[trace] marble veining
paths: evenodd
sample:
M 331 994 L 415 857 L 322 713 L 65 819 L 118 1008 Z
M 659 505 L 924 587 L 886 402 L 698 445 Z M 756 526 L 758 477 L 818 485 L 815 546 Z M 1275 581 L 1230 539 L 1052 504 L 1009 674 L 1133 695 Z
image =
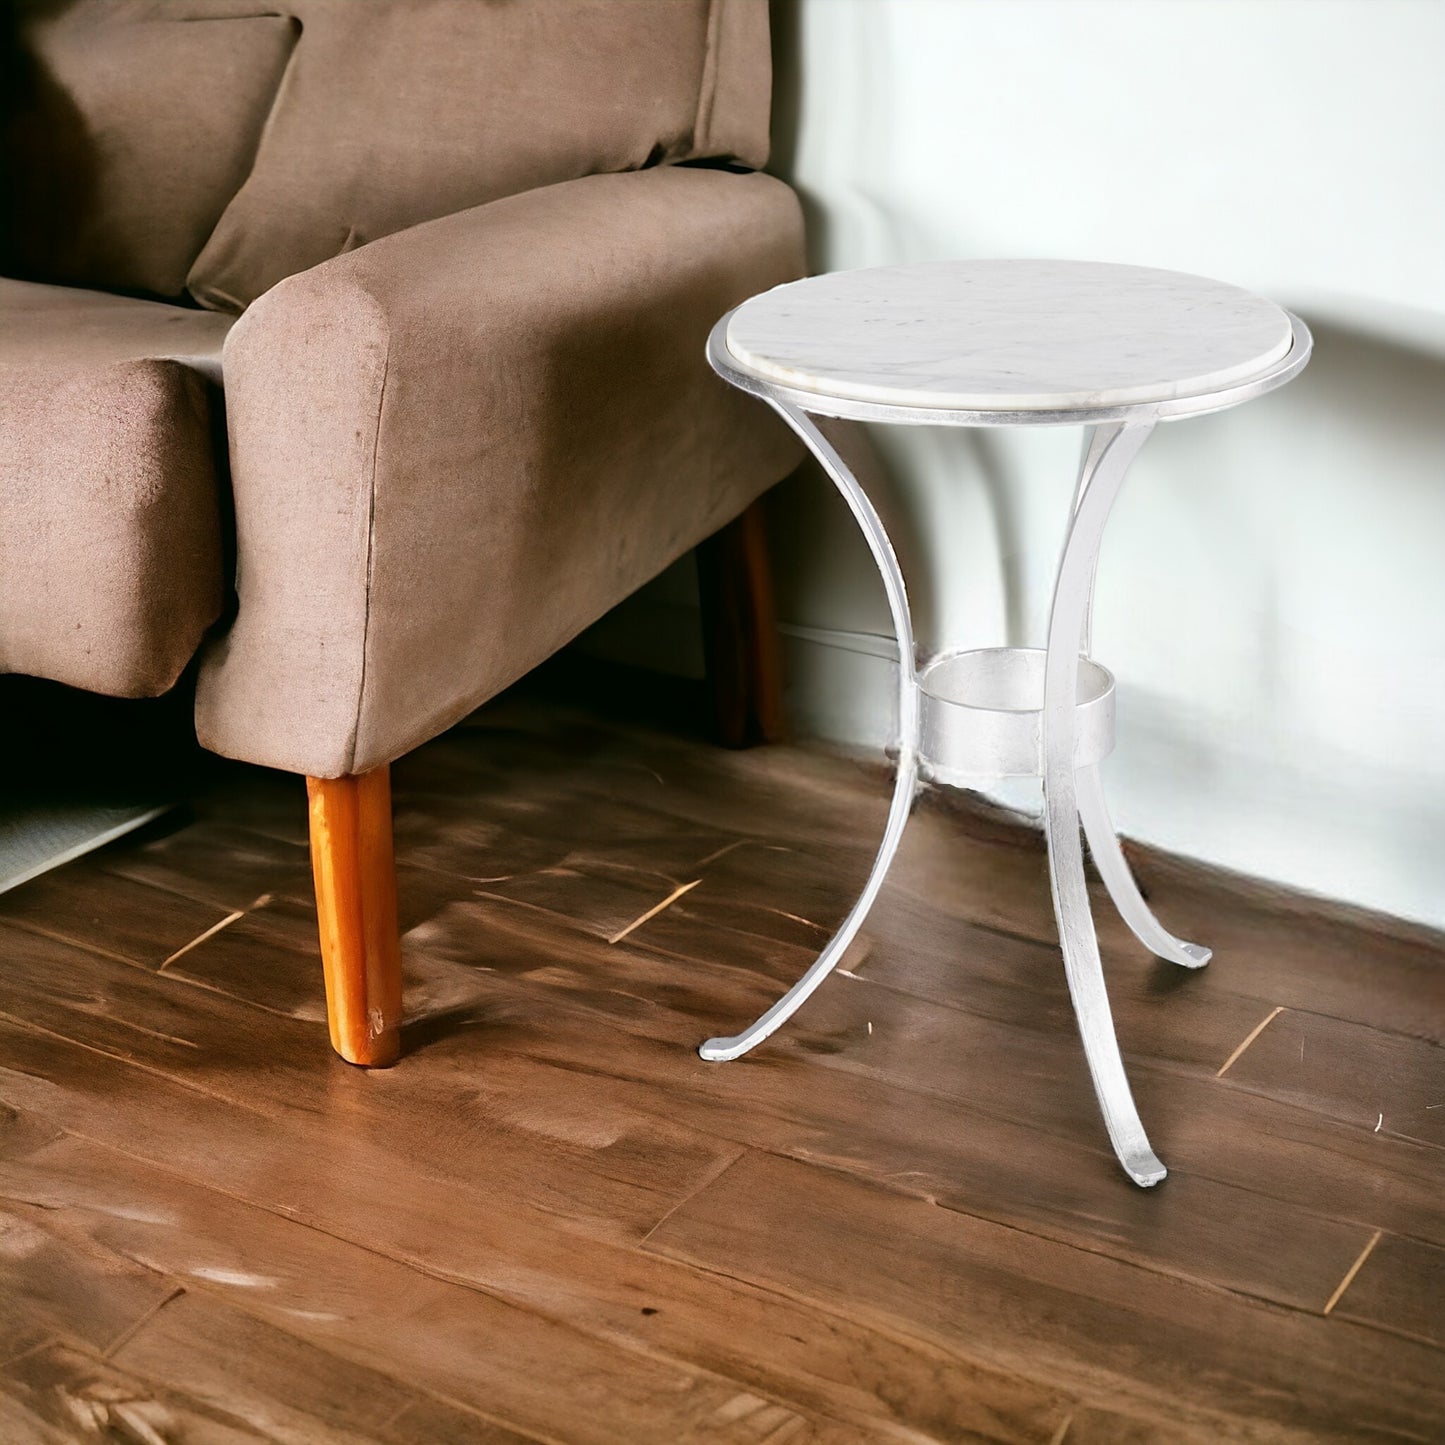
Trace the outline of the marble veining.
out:
M 1174 400 L 1236 385 L 1268 371 L 1291 350 L 1291 322 L 1281 306 L 1239 287 L 1183 273 L 1110 263 L 1037 260 L 973 260 L 934 262 L 833 273 L 777 287 L 740 305 L 727 327 L 727 347 L 739 366 L 764 380 L 829 396 L 887 404 L 959 410 L 1043 410 L 1101 407 Z

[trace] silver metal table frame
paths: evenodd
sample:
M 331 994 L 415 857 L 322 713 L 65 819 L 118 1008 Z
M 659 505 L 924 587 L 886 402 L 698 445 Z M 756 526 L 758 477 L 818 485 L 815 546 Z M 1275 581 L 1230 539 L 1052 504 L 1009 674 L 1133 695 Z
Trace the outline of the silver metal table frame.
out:
M 990 411 L 931 409 L 838 398 L 772 383 L 740 367 L 726 345 L 731 312 L 718 322 L 708 340 L 708 359 L 723 380 L 768 402 L 808 447 L 842 495 L 866 539 L 885 589 L 899 649 L 897 773 L 882 841 L 859 898 L 817 959 L 788 991 L 748 1028 L 733 1036 L 709 1038 L 698 1051 L 705 1060 L 734 1060 L 770 1036 L 811 996 L 841 960 L 875 901 L 901 840 L 910 812 L 920 771 L 920 670 L 904 578 L 882 520 L 845 462 L 811 418 L 815 415 L 891 424 L 977 427 L 1082 425 L 1087 429 L 1069 523 L 1056 573 L 1044 661 L 1040 759 L 1045 801 L 1044 819 L 1053 899 L 1065 972 L 1093 1084 L 1111 1144 L 1129 1178 L 1145 1188 L 1159 1183 L 1167 1172 L 1151 1147 L 1135 1106 L 1115 1033 L 1085 881 L 1080 824 L 1112 901 L 1135 936 L 1158 957 L 1190 969 L 1208 963 L 1211 950 L 1173 937 L 1155 918 L 1136 885 L 1109 818 L 1097 762 L 1077 762 L 1080 664 L 1089 664 L 1094 579 L 1104 528 L 1130 465 L 1156 424 L 1222 410 L 1256 398 L 1291 381 L 1308 362 L 1313 340 L 1303 322 L 1291 314 L 1292 347 L 1274 367 L 1244 383 L 1174 400 L 1089 409 Z

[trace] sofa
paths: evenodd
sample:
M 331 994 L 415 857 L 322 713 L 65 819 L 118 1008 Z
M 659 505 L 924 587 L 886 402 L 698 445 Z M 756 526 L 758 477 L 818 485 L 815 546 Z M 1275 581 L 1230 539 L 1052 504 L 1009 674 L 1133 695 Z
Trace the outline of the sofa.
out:
M 196 734 L 207 749 L 308 779 L 321 949 L 333 1046 L 352 1063 L 377 1066 L 398 1057 L 402 1001 L 387 766 L 492 697 L 685 552 L 740 516 L 799 460 L 792 438 L 706 368 L 703 342 L 714 319 L 749 295 L 803 274 L 802 225 L 795 195 L 766 174 L 770 78 L 766 0 L 11 0 L 4 13 L 0 278 L 0 668 L 119 697 L 157 696 L 194 672 Z

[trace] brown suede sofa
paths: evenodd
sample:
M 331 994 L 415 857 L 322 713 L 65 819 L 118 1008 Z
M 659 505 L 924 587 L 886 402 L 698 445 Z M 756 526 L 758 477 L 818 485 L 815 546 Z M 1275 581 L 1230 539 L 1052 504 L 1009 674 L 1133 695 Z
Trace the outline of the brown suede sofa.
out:
M 770 42 L 763 0 L 12 0 L 4 13 L 3 249 L 0 285 L 0 668 L 123 697 L 164 693 L 197 656 L 197 735 L 217 753 L 306 775 L 332 1044 L 353 1063 L 386 1063 L 397 1056 L 401 993 L 387 767 L 531 669 L 644 581 L 739 514 L 798 460 L 790 438 L 707 371 L 703 346 L 710 323 L 748 295 L 802 274 L 801 220 L 794 194 L 767 175 Z

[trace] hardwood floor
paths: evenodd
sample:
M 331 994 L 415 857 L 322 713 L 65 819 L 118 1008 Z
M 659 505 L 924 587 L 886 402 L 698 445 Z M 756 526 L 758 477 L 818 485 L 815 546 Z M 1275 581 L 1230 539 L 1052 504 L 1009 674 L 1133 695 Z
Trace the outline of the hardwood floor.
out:
M 862 883 L 886 807 L 881 772 L 796 746 L 728 754 L 689 735 L 573 709 L 536 693 L 509 696 L 394 769 L 408 1017 L 400 1066 L 371 1073 L 347 1067 L 327 1047 L 301 779 L 221 767 L 187 818 L 133 837 L 0 898 L 0 1441 L 349 1442 L 1009 1441 L 1050 1443 L 1445 1439 L 1445 948 L 1439 938 L 1142 854 L 1138 870 L 1166 924 L 1216 947 L 1210 968 L 1191 974 L 1150 960 L 1097 899 L 1116 1013 L 1143 1115 L 1172 1176 L 1147 1194 L 1117 1172 L 1096 1113 L 1056 957 L 1044 859 L 1038 836 L 948 795 L 923 798 L 893 876 L 848 963 L 782 1034 L 734 1065 L 705 1065 L 692 1050 L 703 1036 L 745 1023 L 803 968 Z

